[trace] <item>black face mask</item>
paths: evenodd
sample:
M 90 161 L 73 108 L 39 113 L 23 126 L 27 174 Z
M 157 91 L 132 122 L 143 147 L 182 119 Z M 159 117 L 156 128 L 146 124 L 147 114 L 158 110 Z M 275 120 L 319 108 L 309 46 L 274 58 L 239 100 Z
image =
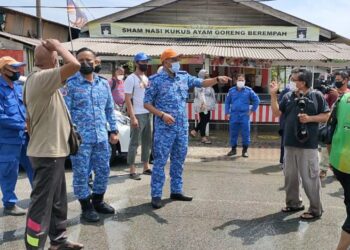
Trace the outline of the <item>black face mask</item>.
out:
M 17 81 L 20 77 L 20 72 L 13 72 L 12 76 L 8 76 L 8 78 L 12 81 Z
M 148 65 L 146 64 L 138 64 L 140 71 L 145 72 L 147 71 Z
M 94 72 L 94 70 L 93 63 L 89 63 L 83 62 L 85 63 L 81 63 L 80 73 L 84 75 L 88 75 Z
M 335 84 L 336 88 L 338 88 L 338 89 L 342 87 L 344 85 L 342 81 L 336 81 Z
M 100 72 L 102 68 L 101 65 L 96 65 L 94 71 L 95 73 L 99 73 Z

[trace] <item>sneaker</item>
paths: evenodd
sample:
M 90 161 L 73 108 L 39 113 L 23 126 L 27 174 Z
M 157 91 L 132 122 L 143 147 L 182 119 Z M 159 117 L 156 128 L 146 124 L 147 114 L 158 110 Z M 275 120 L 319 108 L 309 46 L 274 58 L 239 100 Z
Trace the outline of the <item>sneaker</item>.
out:
M 139 174 L 135 173 L 131 173 L 130 175 L 129 173 L 129 178 L 135 180 L 141 180 L 141 178 Z
M 226 155 L 229 156 L 236 156 L 237 154 L 237 153 L 236 149 L 231 149 L 231 151 Z
M 5 215 L 16 216 L 21 216 L 26 215 L 26 210 L 25 210 L 21 208 L 16 205 L 14 205 L 10 207 L 5 207 L 4 209 L 4 213 Z

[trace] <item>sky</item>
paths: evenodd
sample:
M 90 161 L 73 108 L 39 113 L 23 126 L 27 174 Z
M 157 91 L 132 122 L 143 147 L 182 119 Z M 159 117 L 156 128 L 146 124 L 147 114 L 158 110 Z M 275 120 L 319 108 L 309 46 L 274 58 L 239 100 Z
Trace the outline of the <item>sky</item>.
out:
M 350 38 L 350 28 L 349 24 L 350 6 L 350 0 L 280 0 L 263 2 L 274 8 L 285 12 L 333 31 L 340 35 Z M 148 1 L 140 0 L 105 0 L 101 1 L 93 0 L 74 0 L 77 2 L 81 2 L 86 6 L 120 6 L 131 7 Z M 43 8 L 42 11 L 43 18 L 66 24 L 67 24 L 67 15 L 64 9 L 49 9 Z M 109 8 L 107 9 L 92 9 L 87 12 L 87 17 L 91 20 L 122 10 L 123 9 Z M 23 5 L 35 5 L 36 0 L 15 0 L 17 1 L 0 0 L 0 6 L 8 6 L 9 4 L 18 6 Z M 41 0 L 43 6 L 65 6 L 67 0 Z M 31 14 L 35 15 L 35 9 L 16 9 Z M 102 1 L 104 5 L 100 5 Z

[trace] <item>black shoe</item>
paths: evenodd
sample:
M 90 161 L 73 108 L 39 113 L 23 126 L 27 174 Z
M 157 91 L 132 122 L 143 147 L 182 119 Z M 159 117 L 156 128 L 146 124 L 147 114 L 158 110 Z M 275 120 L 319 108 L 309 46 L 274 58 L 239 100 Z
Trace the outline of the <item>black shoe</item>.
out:
M 244 147 L 243 146 L 242 155 L 244 158 L 248 158 L 249 157 L 248 152 L 248 147 Z
M 231 149 L 231 151 L 226 155 L 229 156 L 236 156 L 237 154 L 237 150 L 235 149 Z
M 193 197 L 189 196 L 185 196 L 185 195 L 181 193 L 175 194 L 172 193 L 170 196 L 170 199 L 174 200 L 185 201 L 192 201 Z
M 89 210 L 82 211 L 81 218 L 82 219 L 87 222 L 97 222 L 101 219 L 100 218 L 97 212 L 92 208 L 93 209 L 87 209 Z
M 152 199 L 151 204 L 154 209 L 161 209 L 159 208 L 163 207 L 163 205 L 160 197 L 152 197 Z
M 94 194 L 93 192 L 92 197 L 92 204 L 94 208 L 98 213 L 105 214 L 113 214 L 115 213 L 115 209 L 111 206 L 110 205 L 103 201 L 103 198 L 104 194 Z

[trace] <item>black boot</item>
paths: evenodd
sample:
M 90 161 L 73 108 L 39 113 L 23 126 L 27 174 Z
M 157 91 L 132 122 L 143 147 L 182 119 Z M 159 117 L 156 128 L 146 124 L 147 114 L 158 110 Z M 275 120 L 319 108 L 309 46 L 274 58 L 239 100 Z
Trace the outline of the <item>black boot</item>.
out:
M 151 204 L 154 209 L 158 209 L 162 207 L 163 207 L 162 201 L 160 197 L 152 197 Z
M 103 201 L 104 194 L 97 194 L 93 193 L 92 196 L 92 204 L 95 209 L 98 213 L 107 214 L 113 214 L 115 213 L 115 209 L 111 206 Z
M 80 199 L 79 201 L 81 205 L 82 211 L 81 218 L 87 222 L 98 222 L 100 219 L 98 214 L 94 209 L 91 203 L 90 198 L 85 198 L 87 199 Z
M 249 157 L 248 152 L 248 146 L 243 146 L 242 155 L 243 157 L 248 158 Z
M 237 152 L 236 147 L 232 147 L 231 151 L 226 155 L 229 156 L 236 156 L 237 154 Z

